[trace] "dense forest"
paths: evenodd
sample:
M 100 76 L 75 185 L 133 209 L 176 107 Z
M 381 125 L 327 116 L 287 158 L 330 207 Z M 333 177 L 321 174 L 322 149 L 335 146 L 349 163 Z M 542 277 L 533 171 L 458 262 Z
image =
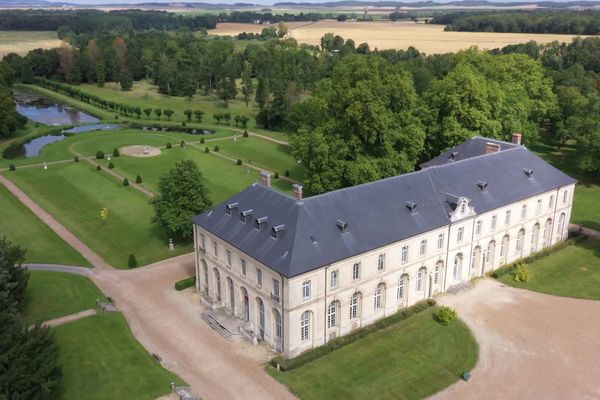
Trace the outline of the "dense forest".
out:
M 505 32 L 518 33 L 524 33 L 590 35 L 596 35 L 600 33 L 600 11 L 587 10 L 583 11 L 561 11 L 537 10 L 531 11 L 463 12 L 449 13 L 438 15 L 430 21 L 430 23 L 446 25 L 445 30 L 454 31 Z
M 255 119 L 261 127 L 289 132 L 295 155 L 307 169 L 306 190 L 311 193 L 318 193 L 413 170 L 420 162 L 473 135 L 509 139 L 514 131 L 522 132 L 526 145 L 536 142 L 542 133 L 559 145 L 573 139 L 579 145 L 581 167 L 590 172 L 600 171 L 600 79 L 600 38 L 577 39 L 571 44 L 553 43 L 542 45 L 532 42 L 487 52 L 472 49 L 454 54 L 426 55 L 413 48 L 403 51 L 371 51 L 366 42 L 357 46 L 354 42 L 332 34 L 323 35 L 320 46 L 299 45 L 294 39 L 276 38 L 246 46 L 244 50 L 235 50 L 235 40 L 196 35 L 190 32 L 141 31 L 123 35 L 115 33 L 72 34 L 67 38 L 71 45 L 51 50 L 33 50 L 24 57 L 8 54 L 2 63 L 12 71 L 11 79 L 50 85 L 45 79 L 73 84 L 90 83 L 101 86 L 108 81 L 119 82 L 122 90 L 130 90 L 135 80 L 150 79 L 162 94 L 190 97 L 198 93 L 217 96 L 226 104 L 236 96 L 255 101 L 260 109 Z M 83 100 L 100 104 L 102 100 L 88 97 Z M 73 90 L 72 96 L 81 96 L 80 92 Z
M 14 78 L 13 73 L 9 66 L 5 63 L 0 63 L 0 139 L 11 137 L 13 135 L 17 128 L 22 126 L 26 123 L 26 119 L 16 112 L 16 108 L 13 99 L 11 88 Z

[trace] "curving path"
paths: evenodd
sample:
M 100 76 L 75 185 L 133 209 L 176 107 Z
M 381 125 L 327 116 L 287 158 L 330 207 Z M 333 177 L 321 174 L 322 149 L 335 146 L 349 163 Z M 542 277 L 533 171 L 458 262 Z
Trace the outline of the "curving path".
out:
M 583 300 L 554 296 L 506 286 L 490 278 L 484 278 L 477 282 L 474 289 L 455 295 L 446 294 L 439 298 L 438 302 L 455 309 L 472 330 L 479 344 L 480 357 L 469 382 L 460 381 L 430 398 L 435 400 L 448 399 L 596 399 L 600 398 L 600 365 L 597 360 L 600 353 L 600 341 L 597 334 L 600 329 L 600 301 Z

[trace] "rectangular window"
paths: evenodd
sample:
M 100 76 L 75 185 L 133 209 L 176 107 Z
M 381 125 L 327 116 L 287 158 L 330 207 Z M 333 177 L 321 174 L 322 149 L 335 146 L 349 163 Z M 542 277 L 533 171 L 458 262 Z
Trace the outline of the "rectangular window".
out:
M 511 210 L 507 210 L 505 214 L 505 225 L 509 225 L 510 224 L 511 214 Z
M 440 233 L 438 236 L 437 247 L 438 249 L 442 249 L 444 245 L 444 233 Z
M 205 236 L 204 234 L 200 234 L 200 249 L 204 251 L 206 249 L 205 242 Z
M 241 272 L 243 276 L 246 276 L 246 263 L 245 259 L 241 259 Z
M 332 271 L 331 270 L 330 287 L 333 288 L 337 288 L 338 284 L 338 271 L 336 270 Z
M 496 229 L 497 217 L 495 214 L 493 217 L 492 215 L 491 226 L 491 231 L 494 231 Z
M 427 251 L 427 240 L 422 240 L 420 244 L 420 255 L 422 256 L 426 255 Z
M 457 242 L 462 242 L 464 234 L 464 229 L 463 227 L 459 227 L 457 233 Z
M 566 204 L 568 199 L 568 192 L 565 190 L 563 193 L 563 204 Z
M 436 265 L 434 271 L 434 277 L 433 282 L 434 284 L 438 284 L 439 278 L 439 269 L 440 269 L 439 265 Z
M 549 208 L 551 209 L 553 206 L 554 197 L 552 194 L 549 199 Z
M 523 205 L 522 207 L 521 214 L 521 219 L 525 219 L 527 214 L 527 205 Z
M 353 280 L 356 280 L 360 278 L 360 263 L 354 263 L 353 268 Z
M 406 263 L 408 260 L 408 246 L 404 246 L 402 247 L 401 256 L 401 261 L 402 263 Z
M 536 213 L 536 215 L 539 215 L 541 212 L 542 205 L 542 201 L 540 198 L 537 202 Z
M 216 258 L 218 255 L 218 246 L 216 241 L 213 241 L 213 253 Z
M 385 267 L 385 254 L 380 254 L 378 258 L 378 271 L 383 271 Z
M 275 279 L 273 279 L 273 288 L 272 299 L 278 302 L 279 302 L 280 290 L 280 284 L 279 280 Z
M 477 220 L 476 227 L 476 235 L 480 235 L 482 231 L 482 222 L 480 219 L 478 222 Z
M 302 296 L 304 300 L 309 299 L 311 296 L 311 281 L 309 280 L 305 281 L 304 281 L 302 285 Z
M 257 278 L 257 282 L 258 286 L 262 286 L 262 270 L 257 268 L 256 270 Z
M 231 252 L 230 250 L 226 250 L 226 256 L 227 266 L 230 267 L 231 267 L 232 263 L 232 259 Z

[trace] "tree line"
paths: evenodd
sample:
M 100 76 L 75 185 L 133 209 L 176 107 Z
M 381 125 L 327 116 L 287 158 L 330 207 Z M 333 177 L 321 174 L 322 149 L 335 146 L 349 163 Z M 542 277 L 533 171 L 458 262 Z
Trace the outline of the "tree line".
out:
M 11 89 L 14 78 L 13 73 L 9 66 L 5 63 L 0 63 L 0 139 L 8 138 L 14 135 L 15 131 L 26 123 L 26 119 L 16 112 L 16 107 Z
M 433 18 L 429 23 L 446 25 L 445 30 L 450 31 L 502 32 L 522 33 L 590 35 L 596 35 L 600 33 L 600 11 L 589 10 L 581 11 L 573 11 L 537 10 L 535 11 L 504 11 L 482 12 L 461 12 L 441 14 Z

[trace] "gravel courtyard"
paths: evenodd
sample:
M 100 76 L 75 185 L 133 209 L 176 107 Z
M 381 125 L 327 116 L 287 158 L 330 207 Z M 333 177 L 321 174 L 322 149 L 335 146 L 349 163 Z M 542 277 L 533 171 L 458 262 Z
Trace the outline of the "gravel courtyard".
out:
M 438 301 L 457 310 L 460 316 L 472 329 L 480 347 L 480 357 L 469 382 L 460 381 L 432 397 L 436 400 L 449 399 L 600 399 L 600 336 L 600 301 L 581 300 L 554 296 L 504 286 L 491 278 L 484 278 L 477 282 L 474 289 L 455 295 L 442 295 Z

